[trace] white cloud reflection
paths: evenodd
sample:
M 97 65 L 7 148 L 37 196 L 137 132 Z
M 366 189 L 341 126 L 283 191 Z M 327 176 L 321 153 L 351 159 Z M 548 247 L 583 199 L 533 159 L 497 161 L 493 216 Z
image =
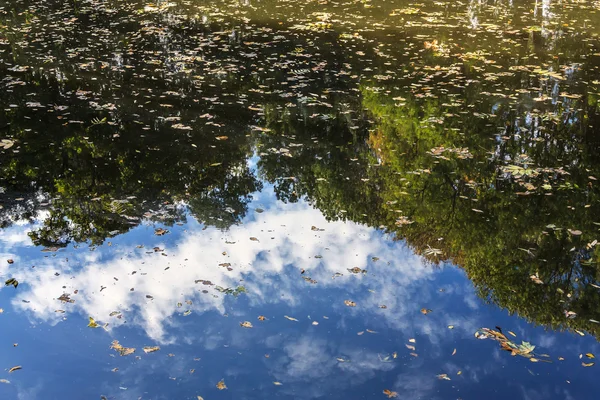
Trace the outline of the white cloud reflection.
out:
M 263 213 L 254 215 L 242 225 L 233 227 L 227 232 L 191 224 L 187 231 L 176 237 L 175 233 L 163 237 L 151 236 L 167 256 L 152 251 L 153 244 L 137 250 L 133 244 L 117 243 L 112 246 L 103 246 L 91 252 L 80 251 L 65 258 L 60 252 L 53 256 L 29 260 L 37 267 L 16 269 L 14 277 L 29 285 L 13 301 L 14 308 L 26 312 L 34 319 L 54 324 L 74 313 L 93 317 L 114 327 L 125 322 L 139 326 L 155 341 L 165 343 L 175 340 L 167 334 L 167 327 L 174 323 L 170 317 L 187 309 L 200 313 L 210 310 L 226 313 L 225 296 L 195 281 L 208 280 L 225 288 L 234 288 L 243 283 L 248 291 L 247 298 L 252 305 L 286 302 L 291 308 L 304 296 L 308 285 L 311 289 L 334 288 L 348 289 L 360 307 L 348 311 L 358 313 L 369 309 L 385 318 L 392 316 L 387 322 L 397 328 L 407 327 L 411 321 L 401 318 L 418 306 L 408 299 L 418 293 L 422 301 L 427 301 L 427 291 L 421 291 L 413 284 L 433 278 L 435 270 L 422 264 L 420 258 L 412 254 L 402 243 L 383 238 L 376 230 L 355 223 L 327 222 L 320 212 L 304 204 L 285 205 L 278 203 Z M 314 286 L 300 279 L 300 269 L 319 282 Z M 143 234 L 146 242 L 152 227 L 140 227 L 129 235 Z M 346 269 L 355 267 L 370 270 L 366 276 L 350 274 Z M 63 304 L 56 298 L 67 292 L 76 303 Z M 108 317 L 112 311 L 122 311 L 123 319 Z M 370 258 L 375 256 L 380 258 L 374 267 Z M 379 310 L 380 304 L 385 304 L 389 309 Z M 65 310 L 66 314 L 56 313 L 57 308 Z M 331 278 L 335 273 L 345 274 L 341 277 Z M 319 231 L 310 230 L 314 226 L 325 230 Z M 231 272 L 227 268 L 223 263 L 230 263 Z M 193 305 L 186 304 L 184 300 L 191 300 Z M 374 293 L 363 289 L 367 285 Z M 345 307 L 342 302 L 334 307 Z M 180 301 L 184 307 L 176 307 Z

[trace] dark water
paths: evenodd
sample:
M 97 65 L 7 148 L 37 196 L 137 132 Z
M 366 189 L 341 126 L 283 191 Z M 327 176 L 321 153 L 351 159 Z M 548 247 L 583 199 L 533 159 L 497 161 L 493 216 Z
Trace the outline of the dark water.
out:
M 600 3 L 591 1 L 328 1 L 178 1 L 153 4 L 134 1 L 0 1 L 0 274 L 6 283 L 0 290 L 0 399 L 386 399 L 597 399 L 600 387 L 595 356 L 600 356 L 600 101 Z

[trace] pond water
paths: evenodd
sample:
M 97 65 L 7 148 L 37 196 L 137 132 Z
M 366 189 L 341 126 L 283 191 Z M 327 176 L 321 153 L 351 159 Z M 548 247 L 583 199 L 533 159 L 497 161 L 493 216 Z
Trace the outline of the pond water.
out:
M 0 0 L 0 277 L 0 398 L 5 399 L 386 399 L 597 399 L 600 325 L 600 2 L 584 0 L 410 1 L 398 0 L 245 0 L 148 2 L 116 0 Z

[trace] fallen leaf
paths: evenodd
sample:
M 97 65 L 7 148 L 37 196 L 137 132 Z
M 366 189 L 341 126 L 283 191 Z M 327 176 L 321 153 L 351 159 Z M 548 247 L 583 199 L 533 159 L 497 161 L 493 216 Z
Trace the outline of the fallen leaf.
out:
M 11 373 L 18 370 L 20 370 L 23 368 L 20 366 L 17 366 L 10 368 L 11 369 L 7 372 Z
M 349 300 L 344 300 L 344 304 L 349 307 L 355 307 L 356 305 L 357 304 L 353 301 Z
M 155 235 L 160 236 L 164 235 L 169 232 L 169 231 L 162 228 L 159 228 L 155 229 Z
M 110 348 L 115 350 L 118 351 L 121 356 L 126 356 L 134 353 L 135 352 L 135 348 L 128 348 L 124 347 L 116 340 L 115 339 L 112 343 Z
M 285 318 L 291 321 L 295 321 L 298 322 L 298 319 L 284 315 L 284 319 Z
M 588 358 L 593 359 L 595 358 L 594 354 L 590 353 L 586 353 L 586 355 Z
M 590 367 L 594 365 L 594 362 L 586 363 L 582 362 L 582 366 L 585 367 Z
M 275 381 L 272 383 L 277 386 L 281 386 L 283 384 L 281 382 Z
M 457 351 L 456 348 L 455 348 L 452 353 L 452 356 L 456 354 Z
M 245 321 L 240 323 L 240 326 L 246 328 L 253 328 L 253 326 L 250 321 Z
M 216 385 L 217 389 L 222 390 L 227 389 L 227 387 L 224 382 L 224 380 L 219 381 Z
M 261 315 L 258 317 L 259 322 L 260 321 L 265 321 L 266 319 L 267 318 Z
M 92 317 L 89 317 L 89 324 L 87 326 L 91 328 L 98 328 L 99 326 Z
M 440 374 L 435 376 L 437 377 L 437 378 L 441 380 L 451 380 L 449 376 L 446 374 Z
M 433 311 L 430 309 L 423 308 L 420 310 L 422 314 L 426 315 L 431 312 Z
M 409 350 L 416 351 L 416 350 L 415 346 L 410 345 L 406 344 L 405 345 Z
M 384 389 L 383 392 L 384 394 L 388 396 L 388 398 L 394 398 L 398 396 L 398 393 L 394 391 L 392 391 L 388 389 Z
M 146 354 L 158 351 L 161 348 L 158 346 L 145 346 L 147 347 L 143 347 L 143 350 Z

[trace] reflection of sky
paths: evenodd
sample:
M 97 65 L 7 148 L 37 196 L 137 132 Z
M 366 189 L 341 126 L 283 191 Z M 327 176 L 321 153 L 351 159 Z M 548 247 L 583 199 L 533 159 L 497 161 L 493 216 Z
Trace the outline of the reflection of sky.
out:
M 15 264 L 0 263 L 1 276 L 18 278 L 20 286 L 0 289 L 2 368 L 23 365 L 23 370 L 1 374 L 0 399 L 66 399 L 99 398 L 101 394 L 114 399 L 231 398 L 384 398 L 383 389 L 395 390 L 404 398 L 488 398 L 490 386 L 497 390 L 492 398 L 585 398 L 594 368 L 583 368 L 577 355 L 598 350 L 594 339 L 543 331 L 480 301 L 462 272 L 453 266 L 434 267 L 425 265 L 402 243 L 366 226 L 341 222 L 328 223 L 320 213 L 304 203 L 288 205 L 276 202 L 270 189 L 257 195 L 243 224 L 225 232 L 192 222 L 170 228 L 167 236 L 154 236 L 154 226 L 143 225 L 94 249 L 82 246 L 47 254 L 32 246 L 27 234 L 30 225 L 17 225 L 0 232 L 0 256 L 14 259 Z M 536 363 L 501 352 L 495 342 L 475 340 L 473 334 L 478 327 L 497 325 L 510 330 L 552 356 L 553 364 Z M 248 293 L 234 298 L 198 282 L 205 279 L 226 289 L 244 285 Z M 120 357 L 108 347 L 115 338 L 125 346 L 138 348 L 134 356 Z M 88 316 L 108 325 L 107 330 L 86 328 Z M 145 355 L 142 346 L 161 345 L 161 351 Z M 75 302 L 67 305 L 56 299 L 67 292 Z M 219 393 L 214 384 L 223 378 L 229 389 Z M 367 270 L 366 274 L 353 274 L 346 269 L 356 267 Z M 251 321 L 255 328 L 242 329 L 240 321 Z M 447 373 L 452 381 L 438 380 L 436 374 Z M 356 307 L 346 307 L 344 300 L 356 301 Z M 434 310 L 427 315 L 420 314 L 421 307 Z M 415 350 L 405 347 L 413 337 Z M 122 318 L 108 316 L 115 311 L 121 312 Z M 314 285 L 302 277 L 318 281 Z M 260 314 L 268 320 L 257 321 Z M 567 359 L 558 363 L 558 355 Z

